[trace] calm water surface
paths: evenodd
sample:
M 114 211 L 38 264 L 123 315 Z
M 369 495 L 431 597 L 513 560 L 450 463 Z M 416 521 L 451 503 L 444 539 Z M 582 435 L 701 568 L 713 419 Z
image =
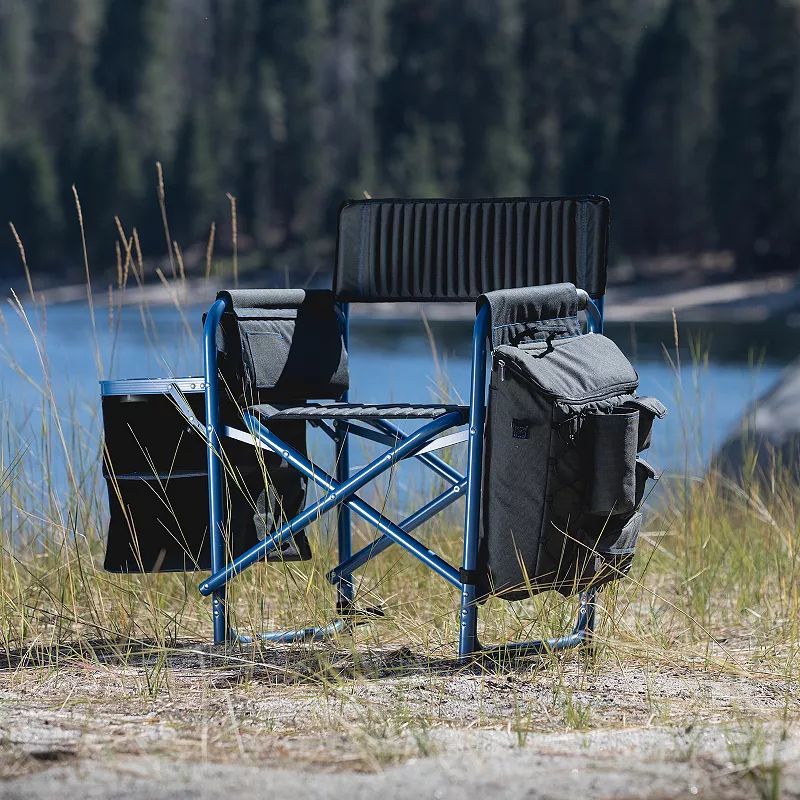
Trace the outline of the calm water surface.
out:
M 669 417 L 658 429 L 651 459 L 668 468 L 683 465 L 688 446 L 690 462 L 698 469 L 734 426 L 753 399 L 770 387 L 800 347 L 800 331 L 780 323 L 759 327 L 730 325 L 696 326 L 681 331 L 679 382 L 672 325 L 609 325 L 606 331 L 632 359 L 640 376 L 640 394 L 656 394 L 670 409 Z M 201 373 L 200 339 L 202 309 L 192 309 L 184 322 L 173 308 L 155 308 L 145 326 L 139 309 L 126 309 L 112 325 L 107 309 L 97 309 L 94 329 L 87 306 L 74 304 L 48 308 L 45 320 L 32 320 L 39 341 L 34 340 L 24 320 L 10 310 L 5 312 L 4 362 L 0 367 L 0 386 L 8 414 L 25 430 L 25 418 L 30 418 L 27 435 L 35 438 L 42 401 L 38 390 L 19 375 L 18 367 L 36 384 L 42 384 L 42 353 L 49 362 L 54 392 L 62 409 L 74 408 L 80 423 L 97 426 L 95 412 L 99 402 L 98 377 L 153 377 Z M 445 375 L 453 399 L 468 398 L 471 325 L 462 321 L 432 324 L 436 355 L 421 321 L 372 320 L 356 317 L 351 324 L 351 400 L 365 402 L 400 400 L 428 402 L 437 395 L 437 376 Z

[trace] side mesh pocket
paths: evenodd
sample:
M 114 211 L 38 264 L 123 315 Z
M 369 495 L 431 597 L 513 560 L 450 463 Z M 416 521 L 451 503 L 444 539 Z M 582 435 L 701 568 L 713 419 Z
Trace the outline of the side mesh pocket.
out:
M 656 479 L 656 474 L 654 468 L 647 462 L 643 459 L 637 457 L 635 466 L 636 488 L 635 506 L 637 510 L 640 508 L 644 498 L 648 480 Z
M 242 355 L 249 385 L 255 390 L 272 389 L 276 387 L 287 367 L 296 320 L 288 319 L 245 319 L 239 321 L 239 327 L 242 338 Z
M 312 303 L 298 308 L 246 308 L 223 315 L 220 367 L 221 374 L 235 395 L 248 403 L 276 401 L 294 401 L 310 399 L 339 399 L 349 387 L 349 373 L 348 356 L 343 337 L 343 320 L 335 307 Z
M 639 423 L 639 411 L 620 406 L 612 409 L 607 413 L 589 413 L 584 420 L 580 434 L 585 457 L 586 477 L 586 512 L 592 515 L 605 516 L 631 513 L 636 505 L 636 459 Z
M 655 397 L 637 397 L 626 402 L 622 407 L 639 412 L 639 422 L 637 438 L 637 452 L 641 452 L 649 448 L 652 440 L 652 429 L 655 418 L 663 419 L 667 413 L 666 407 Z

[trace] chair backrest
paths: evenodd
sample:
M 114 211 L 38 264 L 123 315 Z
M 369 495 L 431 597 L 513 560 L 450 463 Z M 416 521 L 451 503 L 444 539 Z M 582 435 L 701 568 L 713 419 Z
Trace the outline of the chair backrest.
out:
M 579 196 L 575 197 L 474 200 L 379 200 L 347 201 L 340 206 L 333 293 L 341 302 L 472 301 L 488 291 L 570 282 L 596 298 L 604 295 L 606 283 L 610 210 L 609 200 L 599 196 Z

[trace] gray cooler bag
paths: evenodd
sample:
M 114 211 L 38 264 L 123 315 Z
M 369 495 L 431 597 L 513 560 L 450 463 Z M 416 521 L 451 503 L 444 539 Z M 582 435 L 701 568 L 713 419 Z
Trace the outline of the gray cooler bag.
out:
M 638 377 L 632 365 L 611 340 L 599 334 L 579 334 L 576 288 L 569 283 L 554 286 L 489 293 L 478 301 L 492 305 L 492 364 L 484 454 L 479 585 L 480 595 L 495 594 L 512 601 L 549 589 L 568 595 L 614 580 L 629 571 L 642 519 L 639 511 L 648 478 L 656 477 L 652 468 L 637 455 L 649 446 L 654 418 L 666 415 L 666 408 L 654 397 L 637 397 Z

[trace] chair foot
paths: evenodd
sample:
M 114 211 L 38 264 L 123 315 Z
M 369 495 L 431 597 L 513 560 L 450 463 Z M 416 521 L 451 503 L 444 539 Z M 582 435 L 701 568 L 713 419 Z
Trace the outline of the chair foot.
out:
M 367 624 L 385 615 L 381 608 L 375 607 L 360 609 L 349 604 L 337 609 L 340 616 L 327 625 L 319 627 L 309 627 L 292 630 L 274 631 L 258 633 L 252 636 L 238 633 L 231 628 L 230 641 L 239 644 L 250 644 L 257 640 L 276 644 L 288 644 L 304 642 L 316 642 L 333 640 L 336 636 L 351 633 L 356 627 Z
M 596 617 L 596 588 L 581 594 L 578 614 L 572 633 L 562 636 L 548 639 L 513 642 L 497 645 L 481 646 L 476 635 L 474 639 L 475 647 L 472 651 L 459 654 L 459 660 L 463 663 L 485 660 L 496 662 L 506 662 L 558 652 L 579 647 L 592 648 Z
M 579 632 L 560 637 L 542 640 L 535 640 L 515 642 L 491 646 L 481 647 L 477 654 L 479 658 L 504 662 L 559 652 L 563 650 L 572 649 L 588 644 L 590 640 L 586 632 Z
M 262 641 L 277 644 L 289 644 L 303 642 L 315 642 L 329 640 L 340 634 L 350 632 L 354 626 L 349 620 L 337 619 L 326 626 L 320 627 L 310 627 L 293 630 L 262 632 L 254 635 L 240 634 L 231 629 L 231 640 L 238 644 L 250 644 L 256 641 Z

